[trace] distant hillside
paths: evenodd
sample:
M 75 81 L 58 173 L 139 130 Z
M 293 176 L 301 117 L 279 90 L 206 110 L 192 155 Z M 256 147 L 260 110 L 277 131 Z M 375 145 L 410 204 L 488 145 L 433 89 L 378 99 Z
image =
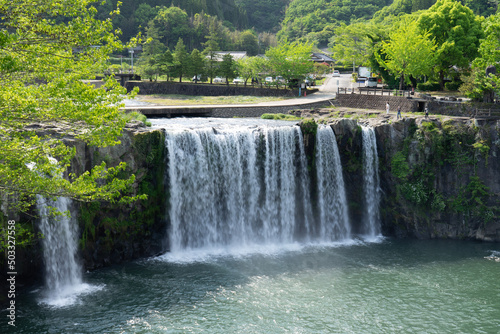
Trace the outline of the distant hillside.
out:
M 282 23 L 282 27 L 278 34 L 278 38 L 281 40 L 287 39 L 291 41 L 299 39 L 305 39 L 316 42 L 319 46 L 325 46 L 332 35 L 334 27 L 340 23 L 344 23 L 349 24 L 357 20 L 369 20 L 373 18 L 381 20 L 392 15 L 396 16 L 404 13 L 408 14 L 420 10 L 424 10 L 429 8 L 438 0 L 316 0 L 292 0 L 289 5 Z M 498 6 L 498 1 L 494 0 L 461 0 L 460 2 L 472 9 L 475 14 L 485 16 L 489 16 L 497 12 Z
M 381 20 L 392 15 L 398 15 L 404 13 L 409 13 L 428 8 L 434 4 L 437 0 L 106 0 L 98 8 L 98 18 L 103 19 L 108 18 L 111 11 L 116 8 L 117 1 L 121 1 L 120 14 L 113 18 L 114 27 L 122 29 L 122 40 L 127 41 L 145 28 L 156 15 L 159 7 L 167 7 L 176 6 L 184 10 L 191 17 L 198 13 L 203 13 L 215 16 L 230 30 L 237 29 L 241 31 L 252 27 L 258 32 L 278 32 L 278 39 L 293 41 L 299 39 L 307 39 L 314 42 L 319 46 L 326 46 L 333 33 L 333 29 L 340 23 L 348 24 L 357 20 L 369 20 L 373 18 Z M 496 13 L 498 5 L 496 0 L 461 0 L 462 3 L 470 8 L 478 15 L 488 16 Z
M 393 2 L 390 0 L 292 0 L 286 12 L 282 27 L 278 35 L 279 39 L 297 40 L 295 39 L 305 38 L 316 41 L 319 45 L 326 45 L 334 26 L 341 22 L 348 23 L 356 19 L 371 19 L 374 13 Z
M 280 29 L 280 25 L 285 16 L 285 11 L 291 0 L 235 0 L 236 4 L 245 11 L 248 19 L 248 24 L 249 28 L 253 27 L 256 31 L 263 32 L 263 31 L 276 32 Z
M 120 7 L 120 15 L 113 17 L 113 22 L 116 28 L 120 28 L 123 33 L 121 39 L 126 41 L 139 32 L 141 27 L 145 27 L 158 11 L 154 8 L 158 6 L 169 7 L 173 5 L 185 10 L 190 16 L 194 16 L 194 14 L 203 12 L 212 16 L 216 16 L 228 26 L 240 29 L 246 28 L 248 24 L 247 17 L 244 10 L 239 7 L 235 4 L 235 0 L 106 0 L 105 3 L 98 7 L 98 17 L 104 19 L 108 17 L 111 10 L 115 9 L 118 1 L 122 3 Z

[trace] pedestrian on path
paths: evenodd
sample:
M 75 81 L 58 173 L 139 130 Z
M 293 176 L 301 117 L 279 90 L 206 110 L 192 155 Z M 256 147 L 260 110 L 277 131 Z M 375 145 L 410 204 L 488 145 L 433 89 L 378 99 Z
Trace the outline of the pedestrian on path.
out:
M 386 114 L 389 114 L 390 106 L 388 102 L 386 102 Z
M 401 108 L 402 107 L 398 106 L 397 113 L 397 119 L 398 119 L 402 118 L 401 113 Z
M 425 118 L 427 119 L 429 114 L 428 111 L 428 107 L 425 107 Z

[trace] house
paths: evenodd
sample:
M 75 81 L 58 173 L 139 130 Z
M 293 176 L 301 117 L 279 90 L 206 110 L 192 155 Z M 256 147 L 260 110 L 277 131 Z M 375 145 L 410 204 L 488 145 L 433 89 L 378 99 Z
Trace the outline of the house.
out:
M 246 51 L 215 51 L 217 52 L 214 52 L 216 60 L 218 61 L 222 61 L 224 56 L 228 54 L 230 54 L 235 61 L 242 59 L 248 56 Z
M 334 60 L 329 56 L 325 54 L 321 53 L 313 52 L 311 55 L 311 61 L 312 61 L 316 63 L 325 63 L 331 66 L 334 62 Z

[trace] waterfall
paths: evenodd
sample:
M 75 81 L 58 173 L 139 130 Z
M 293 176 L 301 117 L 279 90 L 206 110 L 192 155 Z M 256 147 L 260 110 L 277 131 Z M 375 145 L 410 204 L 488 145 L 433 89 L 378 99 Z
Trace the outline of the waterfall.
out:
M 301 238 L 307 238 L 311 227 L 312 213 L 309 196 L 309 181 L 307 177 L 307 165 L 299 126 L 273 127 L 216 130 L 212 128 L 186 131 L 168 131 L 166 138 L 166 145 L 168 152 L 168 176 L 170 188 L 170 247 L 172 252 L 184 249 L 206 248 L 222 246 L 242 246 L 254 244 L 289 243 Z
M 89 286 L 82 284 L 82 270 L 76 259 L 77 253 L 77 225 L 75 219 L 64 214 L 70 211 L 71 202 L 68 198 L 60 197 L 55 200 L 49 200 L 37 194 L 37 207 L 40 217 L 40 229 L 44 237 L 42 240 L 43 254 L 45 266 L 46 299 L 43 301 L 51 305 L 59 306 L 66 305 L 73 302 L 74 294 L 82 292 Z M 63 215 L 50 215 L 53 208 Z
M 364 225 L 363 232 L 370 240 L 380 235 L 380 215 L 379 211 L 380 195 L 380 189 L 378 167 L 378 159 L 375 132 L 372 127 L 362 126 L 363 154 L 363 180 L 365 200 L 364 213 Z
M 311 202 L 311 186 L 301 131 L 297 126 L 266 126 L 236 127 L 221 128 L 205 127 L 190 129 L 168 129 L 166 133 L 166 144 L 168 164 L 167 176 L 169 187 L 169 245 L 172 253 L 187 250 L 227 247 L 242 247 L 256 245 L 279 245 L 290 244 L 300 241 L 333 241 L 349 238 L 350 230 L 340 160 L 332 128 L 320 128 L 317 145 L 319 153 L 316 158 L 320 165 L 317 177 L 321 180 L 320 193 L 320 220 L 316 219 Z
M 331 127 L 319 124 L 316 137 L 316 161 L 319 221 L 320 231 L 320 236 L 324 239 L 346 239 L 350 237 L 350 224 L 348 214 L 348 209 L 341 163 L 335 135 Z

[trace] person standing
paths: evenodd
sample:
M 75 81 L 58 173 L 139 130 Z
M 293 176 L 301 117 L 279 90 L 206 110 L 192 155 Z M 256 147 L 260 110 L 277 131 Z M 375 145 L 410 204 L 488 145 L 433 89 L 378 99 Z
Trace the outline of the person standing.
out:
M 424 109 L 425 113 L 425 118 L 427 119 L 429 114 L 428 111 L 428 107 L 425 107 L 425 111 Z
M 389 114 L 390 106 L 388 102 L 386 102 L 386 114 Z
M 402 118 L 401 113 L 401 108 L 402 107 L 398 106 L 397 113 L 397 119 L 398 119 Z

